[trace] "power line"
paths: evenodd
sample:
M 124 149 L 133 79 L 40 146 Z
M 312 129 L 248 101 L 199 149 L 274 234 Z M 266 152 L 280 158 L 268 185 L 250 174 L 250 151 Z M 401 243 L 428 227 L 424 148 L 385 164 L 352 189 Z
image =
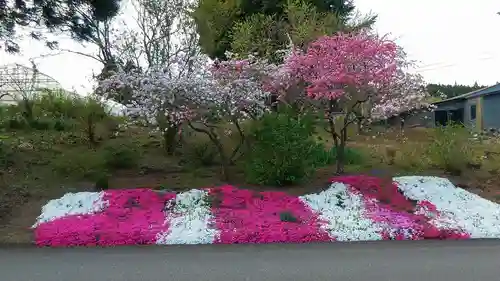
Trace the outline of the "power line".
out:
M 424 72 L 436 70 L 448 68 L 458 65 L 455 62 L 454 64 L 450 64 L 439 67 L 430 68 L 424 69 L 417 69 L 416 72 Z
M 447 68 L 449 68 L 457 65 L 462 63 L 464 62 L 459 62 L 461 63 L 456 63 L 448 64 L 437 67 L 433 67 L 429 68 L 424 66 L 417 69 L 416 68 L 416 72 L 424 72 L 436 70 Z M 480 58 L 472 60 L 473 61 L 486 61 L 494 59 L 496 59 L 496 57 L 489 57 L 485 58 Z

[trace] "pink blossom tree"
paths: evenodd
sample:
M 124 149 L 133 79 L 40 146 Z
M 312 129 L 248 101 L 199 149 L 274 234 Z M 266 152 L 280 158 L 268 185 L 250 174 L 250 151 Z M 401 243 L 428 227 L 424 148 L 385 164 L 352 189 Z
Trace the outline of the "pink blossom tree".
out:
M 350 34 L 340 34 L 333 36 L 324 36 L 311 43 L 305 52 L 296 49 L 286 60 L 283 66 L 287 73 L 288 78 L 292 77 L 295 84 L 303 84 L 305 88 L 305 93 L 309 98 L 317 100 L 324 112 L 326 128 L 332 137 L 337 150 L 337 173 L 344 173 L 344 152 L 347 139 L 347 127 L 357 120 L 358 112 L 365 110 L 371 101 L 378 100 L 381 94 L 379 90 L 392 84 L 396 77 L 399 66 L 398 62 L 399 48 L 395 42 L 382 37 L 364 32 Z

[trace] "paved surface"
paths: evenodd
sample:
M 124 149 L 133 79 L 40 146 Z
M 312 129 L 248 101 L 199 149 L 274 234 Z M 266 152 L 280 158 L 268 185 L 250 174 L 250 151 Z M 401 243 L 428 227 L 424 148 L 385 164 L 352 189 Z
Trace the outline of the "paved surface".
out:
M 402 281 L 440 281 L 444 280 L 467 281 L 499 280 L 500 270 L 500 240 L 478 240 L 474 241 L 409 241 L 399 242 L 391 241 L 371 243 L 344 243 L 296 245 L 227 245 L 147 247 L 87 248 L 44 249 L 6 247 L 0 248 L 0 280 L 5 281 L 128 281 L 213 281 L 254 281 L 327 281 Z

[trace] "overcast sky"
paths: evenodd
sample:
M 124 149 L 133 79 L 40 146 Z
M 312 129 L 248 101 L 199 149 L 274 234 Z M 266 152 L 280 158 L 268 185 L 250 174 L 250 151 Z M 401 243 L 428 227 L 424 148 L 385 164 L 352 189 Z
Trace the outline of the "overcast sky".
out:
M 495 14 L 500 10 L 500 1 L 494 0 L 483 0 L 477 1 L 478 5 L 474 5 L 471 1 L 459 0 L 422 0 L 418 1 L 400 0 L 355 0 L 355 4 L 360 11 L 365 13 L 372 12 L 379 15 L 376 27 L 379 32 L 383 34 L 390 33 L 402 45 L 412 58 L 420 62 L 419 71 L 429 83 L 451 83 L 472 84 L 476 81 L 480 84 L 486 85 L 495 83 L 500 80 L 500 33 L 495 31 L 500 30 L 500 15 Z M 89 92 L 92 88 L 91 78 L 93 73 L 98 73 L 101 68 L 100 64 L 90 59 L 76 55 L 67 54 L 37 60 L 39 68 L 42 72 L 56 79 L 68 90 L 75 89 L 81 93 Z M 0 52 L 0 64 L 17 63 L 29 65 L 29 57 L 37 57 L 47 52 L 39 42 L 27 41 L 22 42 L 23 54 L 19 56 L 8 56 Z M 83 47 L 69 40 L 62 40 L 61 44 L 64 48 L 82 51 L 89 51 Z

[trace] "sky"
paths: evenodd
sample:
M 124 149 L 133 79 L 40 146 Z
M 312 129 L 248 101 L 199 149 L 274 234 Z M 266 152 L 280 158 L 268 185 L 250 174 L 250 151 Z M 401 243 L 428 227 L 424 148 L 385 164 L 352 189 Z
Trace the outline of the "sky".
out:
M 500 81 L 500 74 L 497 69 L 500 65 L 500 33 L 494 32 L 500 29 L 500 1 L 494 0 L 486 0 L 476 1 L 482 5 L 473 5 L 471 1 L 458 0 L 421 0 L 417 1 L 401 0 L 355 0 L 355 4 L 361 13 L 373 13 L 378 15 L 378 20 L 375 27 L 380 34 L 389 34 L 400 45 L 405 49 L 411 59 L 418 61 L 417 72 L 421 73 L 427 82 L 432 83 L 455 84 L 472 84 L 477 82 L 481 85 L 490 85 Z M 75 90 L 84 95 L 92 90 L 92 75 L 99 72 L 102 66 L 97 62 L 82 56 L 66 53 L 62 55 L 38 58 L 42 55 L 49 53 L 40 42 L 26 40 L 21 43 L 23 51 L 21 55 L 7 55 L 0 51 L 0 64 L 17 63 L 30 66 L 29 58 L 37 58 L 36 62 L 40 71 L 54 78 L 67 90 Z M 74 42 L 69 39 L 63 39 L 59 41 L 62 48 L 85 52 L 93 49 Z

